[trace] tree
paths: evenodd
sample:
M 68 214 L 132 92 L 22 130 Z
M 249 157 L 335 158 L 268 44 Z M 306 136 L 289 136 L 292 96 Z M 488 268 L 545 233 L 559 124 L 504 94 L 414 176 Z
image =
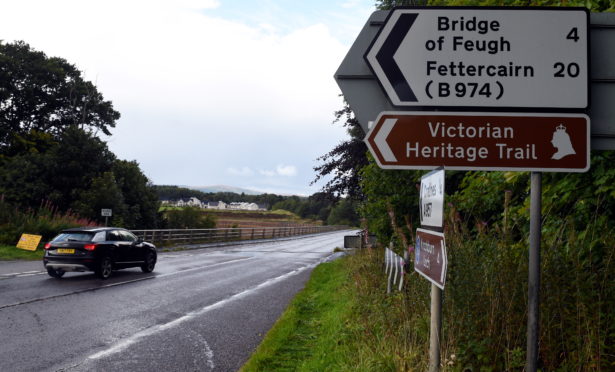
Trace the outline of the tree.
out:
M 8 201 L 27 207 L 37 207 L 43 199 L 50 201 L 54 206 L 64 211 L 70 208 L 80 192 L 90 187 L 92 180 L 104 173 L 110 171 L 115 158 L 114 154 L 109 151 L 106 144 L 97 137 L 78 128 L 72 126 L 67 128 L 58 140 L 50 143 L 45 152 L 30 151 L 0 159 L 0 193 L 5 195 Z
M 52 191 L 51 187 L 47 181 L 47 171 L 50 165 L 49 161 L 49 157 L 38 153 L 26 153 L 6 159 L 0 162 L 0 196 L 9 203 L 14 204 L 19 204 L 24 207 L 35 207 L 39 205 L 43 199 L 48 199 Z
M 22 41 L 12 43 L 0 43 L 0 155 L 13 155 L 18 148 L 22 152 L 26 143 L 35 148 L 39 143 L 37 139 L 40 133 L 45 133 L 58 140 L 67 128 L 75 126 L 95 132 L 99 130 L 110 136 L 109 129 L 114 127 L 120 115 L 113 107 L 111 102 L 105 100 L 92 83 L 83 79 L 79 70 L 62 58 L 48 57 L 42 52 L 31 49 L 29 45 Z
M 75 191 L 77 195 L 77 199 L 72 205 L 73 209 L 81 216 L 97 221 L 102 221 L 101 213 L 101 209 L 112 209 L 113 213 L 111 220 L 114 226 L 124 226 L 124 221 L 123 219 L 126 215 L 127 210 L 121 190 L 112 172 L 104 172 L 103 174 L 93 179 L 90 186 L 86 189 Z
M 328 194 L 332 198 L 338 198 L 342 196 L 347 196 L 357 200 L 362 198 L 362 194 L 360 184 L 360 171 L 367 163 L 367 158 L 366 156 L 367 148 L 363 141 L 365 134 L 358 121 L 354 116 L 349 106 L 345 104 L 344 108 L 336 112 L 334 123 L 344 119 L 343 126 L 347 127 L 347 131 L 350 137 L 350 139 L 339 144 L 326 154 L 317 159 L 324 163 L 315 167 L 316 176 L 312 184 L 330 175 L 334 177 L 326 183 L 321 192 Z
M 422 6 L 427 5 L 428 0 L 377 0 L 376 5 L 377 9 L 381 10 L 385 10 L 390 9 L 396 6 Z
M 327 224 L 332 225 L 338 225 L 359 226 L 359 217 L 356 208 L 355 204 L 352 200 L 347 198 L 343 198 L 332 208 L 327 220 Z
M 49 151 L 45 153 L 49 158 L 48 162 L 49 166 L 43 173 L 47 182 L 51 188 L 52 192 L 48 197 L 54 204 L 62 210 L 70 208 L 73 201 L 79 198 L 78 194 L 81 190 L 89 188 L 93 180 L 106 172 L 110 172 L 116 157 L 108 148 L 106 143 L 92 133 L 70 125 L 62 134 L 57 144 Z
M 126 214 L 124 218 L 125 227 L 130 228 L 137 228 L 141 229 L 157 227 L 158 211 L 160 204 L 158 197 L 147 177 L 143 174 L 136 161 L 116 160 L 113 165 L 113 172 L 116 182 L 122 193 L 126 209 Z
M 90 219 L 100 221 L 100 208 L 112 208 L 114 224 L 131 228 L 156 228 L 158 217 L 158 198 L 136 162 L 117 160 L 104 141 L 97 136 L 99 130 L 110 136 L 109 130 L 121 116 L 114 110 L 110 101 L 106 101 L 91 82 L 85 81 L 77 68 L 62 58 L 48 57 L 42 52 L 31 49 L 29 45 L 23 42 L 5 44 L 0 41 L 0 194 L 8 201 L 21 207 L 37 207 L 44 199 L 61 211 L 72 209 Z
M 185 207 L 180 209 L 166 211 L 167 223 L 169 228 L 177 229 L 194 228 L 214 228 L 216 225 L 216 218 L 210 214 L 205 213 L 198 208 L 194 207 Z

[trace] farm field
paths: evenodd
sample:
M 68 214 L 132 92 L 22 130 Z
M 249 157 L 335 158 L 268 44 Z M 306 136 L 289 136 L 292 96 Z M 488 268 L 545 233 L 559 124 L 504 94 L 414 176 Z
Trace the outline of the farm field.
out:
M 300 218 L 294 214 L 289 212 L 280 210 L 274 211 L 227 211 L 207 210 L 217 219 L 216 228 L 238 227 L 242 228 L 261 227 L 290 227 L 310 225 L 322 225 L 322 221 L 309 220 Z

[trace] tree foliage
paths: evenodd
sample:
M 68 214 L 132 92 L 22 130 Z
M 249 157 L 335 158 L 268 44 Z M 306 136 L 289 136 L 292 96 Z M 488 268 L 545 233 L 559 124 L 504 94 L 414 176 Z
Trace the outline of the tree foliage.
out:
M 342 196 L 346 196 L 358 200 L 362 198 L 360 183 L 360 171 L 367 163 L 367 156 L 366 158 L 367 147 L 363 141 L 365 134 L 358 121 L 354 116 L 349 106 L 345 104 L 344 108 L 336 112 L 334 123 L 343 120 L 343 126 L 347 128 L 347 132 L 351 139 L 342 142 L 335 147 L 328 153 L 318 158 L 323 163 L 315 167 L 316 176 L 312 184 L 328 176 L 333 176 L 322 189 L 322 192 L 327 194 L 332 198 L 338 198 Z
M 610 0 L 429 0 L 428 5 L 441 6 L 550 6 L 573 7 L 585 7 L 595 12 L 615 11 L 615 4 Z
M 179 229 L 194 228 L 214 228 L 216 225 L 216 221 L 215 217 L 202 211 L 201 209 L 194 207 L 184 207 L 184 208 L 166 211 L 167 224 L 169 228 Z
M 42 52 L 33 50 L 26 42 L 19 41 L 14 43 L 0 43 L 0 154 L 7 155 L 13 154 L 18 150 L 23 150 L 25 143 L 36 149 L 42 132 L 57 141 L 68 128 L 76 126 L 83 129 L 98 131 L 110 135 L 109 129 L 114 127 L 120 115 L 113 107 L 111 102 L 105 100 L 92 83 L 83 79 L 79 70 L 62 58 L 48 57 Z
M 357 211 L 356 202 L 351 199 L 347 198 L 343 198 L 336 203 L 333 207 L 327 219 L 327 225 L 343 225 L 359 227 L 360 222 L 359 216 Z
M 6 203 L 24 208 L 36 208 L 43 202 L 62 212 L 74 211 L 88 220 L 101 222 L 100 208 L 113 208 L 113 222 L 117 225 L 133 228 L 152 228 L 157 226 L 158 200 L 148 181 L 139 168 L 137 163 L 118 160 L 105 143 L 97 135 L 98 131 L 108 135 L 121 115 L 114 110 L 111 102 L 105 100 L 92 83 L 83 79 L 79 70 L 62 58 L 48 57 L 42 52 L 31 49 L 25 42 L 0 43 L 0 194 Z
M 561 6 L 586 7 L 592 11 L 598 12 L 615 11 L 615 3 L 611 0 L 376 0 L 376 8 L 382 10 L 387 10 L 397 6 L 423 6 L 427 5 L 436 6 Z

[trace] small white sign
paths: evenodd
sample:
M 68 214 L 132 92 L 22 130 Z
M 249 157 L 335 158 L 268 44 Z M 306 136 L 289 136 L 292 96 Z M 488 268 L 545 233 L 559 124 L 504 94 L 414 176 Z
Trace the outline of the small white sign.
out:
M 445 173 L 444 168 L 430 172 L 421 178 L 420 195 L 420 216 L 421 226 L 438 227 L 443 227 L 444 194 L 445 190 L 444 186 L 445 180 Z
M 112 209 L 101 209 L 101 216 L 110 217 L 112 216 Z
M 455 8 L 400 8 L 393 10 L 365 57 L 368 63 L 386 92 L 392 104 L 396 106 L 441 106 L 543 108 L 587 108 L 589 101 L 588 10 L 579 8 L 534 9 L 530 8 Z

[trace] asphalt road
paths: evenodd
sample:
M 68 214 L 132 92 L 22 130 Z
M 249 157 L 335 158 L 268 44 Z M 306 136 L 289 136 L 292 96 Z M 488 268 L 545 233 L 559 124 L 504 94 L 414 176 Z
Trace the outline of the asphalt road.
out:
M 61 279 L 50 278 L 44 271 L 41 262 L 0 263 L 0 372 L 29 371 L 235 371 L 242 366 L 293 297 L 304 285 L 314 266 L 330 257 L 334 248 L 343 246 L 343 236 L 352 232 L 345 231 L 279 241 L 166 253 L 161 253 L 154 273 L 144 274 L 138 268 L 114 272 L 110 280 L 100 280 L 90 273 L 68 273 Z

